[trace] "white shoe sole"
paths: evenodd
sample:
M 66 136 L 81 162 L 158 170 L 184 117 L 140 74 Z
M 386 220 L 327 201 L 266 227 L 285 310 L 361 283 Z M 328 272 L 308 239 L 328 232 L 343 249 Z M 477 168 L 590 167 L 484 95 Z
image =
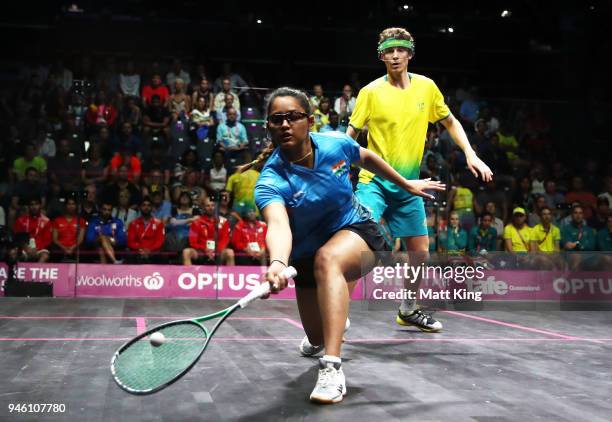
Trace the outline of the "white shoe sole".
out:
M 338 396 L 333 399 L 324 398 L 311 395 L 310 397 L 310 401 L 314 403 L 323 404 L 333 404 L 341 402 L 346 394 L 347 394 L 346 385 L 344 385 L 342 394 Z

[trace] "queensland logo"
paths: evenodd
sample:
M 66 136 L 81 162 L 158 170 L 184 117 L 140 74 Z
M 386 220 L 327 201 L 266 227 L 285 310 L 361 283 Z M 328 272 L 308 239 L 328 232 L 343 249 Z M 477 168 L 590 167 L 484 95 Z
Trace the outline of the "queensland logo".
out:
M 164 283 L 164 279 L 160 274 L 159 272 L 155 272 L 150 276 L 145 277 L 143 281 L 144 283 L 144 287 L 149 290 L 159 290 L 163 287 Z
M 342 160 L 332 166 L 332 172 L 336 177 L 340 177 L 346 173 L 348 172 L 348 167 L 345 160 Z

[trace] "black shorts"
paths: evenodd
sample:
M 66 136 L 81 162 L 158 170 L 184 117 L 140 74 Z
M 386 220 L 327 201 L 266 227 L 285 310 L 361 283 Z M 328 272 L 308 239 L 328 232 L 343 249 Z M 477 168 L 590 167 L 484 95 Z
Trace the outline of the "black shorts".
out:
M 382 234 L 378 224 L 371 220 L 363 222 L 357 223 L 344 227 L 339 230 L 349 230 L 359 235 L 366 243 L 372 252 L 380 252 L 391 251 L 390 247 Z M 297 287 L 306 288 L 316 288 L 316 283 L 314 275 L 314 256 L 300 258 L 295 260 L 291 260 L 291 265 L 295 267 L 298 273 L 294 280 Z

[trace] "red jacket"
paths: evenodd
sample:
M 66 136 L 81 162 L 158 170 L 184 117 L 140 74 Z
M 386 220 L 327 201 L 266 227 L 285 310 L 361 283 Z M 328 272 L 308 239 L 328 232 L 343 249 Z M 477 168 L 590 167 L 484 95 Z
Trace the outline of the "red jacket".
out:
M 31 238 L 35 239 L 36 249 L 40 250 L 48 248 L 52 240 L 52 225 L 49 218 L 41 214 L 35 217 L 26 214 L 21 216 L 16 220 L 13 231 L 16 233 L 27 233 Z
M 73 217 L 70 221 L 64 216 L 59 216 L 53 220 L 52 228 L 57 231 L 57 242 L 66 247 L 72 247 L 77 244 L 78 236 L 78 230 L 86 230 L 86 221 L 82 218 Z
M 151 217 L 147 225 L 143 217 L 140 217 L 130 223 L 128 229 L 128 235 L 127 244 L 129 248 L 134 250 L 143 249 L 147 249 L 151 251 L 156 251 L 160 250 L 164 242 L 165 236 L 164 224 L 161 220 Z
M 256 242 L 259 246 L 260 250 L 265 250 L 265 239 L 267 231 L 267 225 L 261 221 L 249 222 L 246 220 L 240 220 L 234 227 L 232 235 L 232 244 L 235 250 L 240 251 L 245 251 L 249 243 Z
M 189 243 L 191 247 L 203 251 L 209 249 L 207 246 L 207 242 L 215 242 L 215 235 L 214 218 L 210 217 L 206 215 L 202 215 L 191 224 L 189 232 Z M 223 217 L 219 217 L 217 240 L 217 252 L 220 252 L 228 246 L 230 238 L 230 228 L 229 221 Z

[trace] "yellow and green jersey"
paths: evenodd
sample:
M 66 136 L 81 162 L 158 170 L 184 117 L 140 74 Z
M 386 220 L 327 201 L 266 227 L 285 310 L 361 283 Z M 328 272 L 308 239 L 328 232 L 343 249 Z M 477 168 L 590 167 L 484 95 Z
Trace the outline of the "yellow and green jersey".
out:
M 408 179 L 417 179 L 424 150 L 428 124 L 442 120 L 451 114 L 440 91 L 433 80 L 421 75 L 409 73 L 411 85 L 406 89 L 400 89 L 390 84 L 386 75 L 375 80 L 360 90 L 355 107 L 350 119 L 350 125 L 359 130 L 366 126 L 368 127 L 368 148 L 380 156 L 404 177 Z M 362 168 L 358 182 L 368 183 L 374 178 L 374 174 Z M 383 181 L 385 185 L 391 182 Z

